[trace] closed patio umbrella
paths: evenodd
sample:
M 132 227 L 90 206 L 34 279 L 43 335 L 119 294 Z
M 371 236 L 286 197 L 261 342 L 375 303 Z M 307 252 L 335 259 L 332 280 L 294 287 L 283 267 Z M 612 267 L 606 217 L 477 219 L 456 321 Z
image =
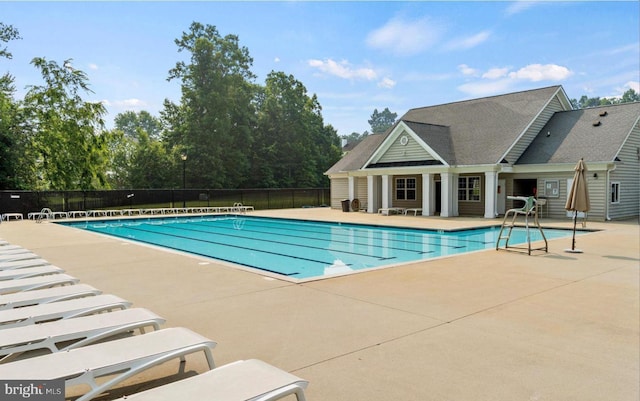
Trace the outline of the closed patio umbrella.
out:
M 583 159 L 580 159 L 575 168 L 574 167 L 575 172 L 572 185 L 569 191 L 566 204 L 565 209 L 569 211 L 574 211 L 574 220 L 572 244 L 571 249 L 567 249 L 564 251 L 578 253 L 583 251 L 575 249 L 575 236 L 578 211 L 585 213 L 590 210 L 590 203 L 586 177 L 586 173 L 587 169 Z

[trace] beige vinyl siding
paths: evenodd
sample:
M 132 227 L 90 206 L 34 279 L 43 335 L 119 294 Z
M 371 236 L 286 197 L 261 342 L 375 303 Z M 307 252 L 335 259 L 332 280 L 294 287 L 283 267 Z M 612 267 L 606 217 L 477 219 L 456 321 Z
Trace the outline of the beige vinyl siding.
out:
M 622 148 L 618 156 L 621 161 L 616 164 L 616 169 L 610 175 L 610 182 L 620 182 L 619 204 L 609 203 L 609 217 L 612 219 L 621 219 L 639 216 L 640 200 L 640 164 L 639 160 L 640 156 L 640 126 L 637 125 Z M 607 202 L 610 202 L 610 188 L 607 188 Z
M 377 161 L 378 163 L 387 162 L 416 161 L 414 160 L 435 160 L 435 158 L 431 155 L 417 142 L 409 135 L 404 131 L 394 142 L 381 158 Z M 401 139 L 406 136 L 407 140 L 408 140 L 406 145 L 401 145 Z
M 537 135 L 551 118 L 555 112 L 564 111 L 561 103 L 556 96 L 540 114 L 514 146 L 508 153 L 505 158 L 510 163 L 515 163 L 530 145 Z
M 360 200 L 361 209 L 365 209 L 368 204 L 367 181 L 367 177 L 356 177 L 356 193 L 355 197 Z
M 341 201 L 348 198 L 348 178 L 333 178 L 330 180 L 331 184 L 331 208 L 338 209 L 342 209 Z
M 567 185 L 569 179 L 573 179 L 574 174 L 570 173 L 557 174 L 559 173 L 552 173 L 548 174 L 540 174 L 536 176 L 537 180 L 538 198 L 545 198 L 547 202 L 541 211 L 541 216 L 560 219 L 567 218 L 567 212 L 565 208 L 569 189 Z M 605 189 L 606 181 L 604 171 L 593 171 L 589 170 L 587 174 L 587 183 L 589 191 L 591 209 L 588 213 L 588 219 L 595 221 L 605 221 L 605 201 L 606 193 Z M 559 187 L 559 196 L 555 197 L 551 194 L 547 193 L 545 185 L 547 180 L 554 181 L 558 181 Z M 599 176 L 596 178 L 592 175 L 595 173 Z M 526 178 L 519 175 L 517 178 Z

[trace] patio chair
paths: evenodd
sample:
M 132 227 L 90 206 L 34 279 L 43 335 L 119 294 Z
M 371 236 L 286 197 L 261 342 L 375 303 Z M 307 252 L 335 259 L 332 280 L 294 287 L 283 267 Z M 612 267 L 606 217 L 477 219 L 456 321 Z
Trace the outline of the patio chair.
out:
M 0 256 L 0 263 L 5 262 L 19 261 L 32 259 L 36 259 L 40 258 L 40 256 L 34 253 L 30 252 L 24 252 L 20 253 L 1 253 Z
M 40 259 L 35 259 L 21 260 L 6 262 L 0 262 L 0 270 L 7 270 L 20 269 L 30 267 L 42 266 L 47 265 L 51 263 L 44 259 L 38 258 Z
M 298 401 L 305 401 L 304 391 L 308 385 L 307 381 L 259 360 L 253 359 L 234 362 L 195 376 L 124 397 L 120 400 L 143 401 L 170 401 L 182 399 L 191 400 L 210 400 L 243 401 L 250 400 L 271 401 L 280 399 L 295 393 Z
M 30 325 L 51 321 L 68 319 L 121 309 L 127 309 L 132 303 L 113 295 L 108 294 L 106 295 L 97 295 L 92 297 L 76 299 L 7 310 L 0 311 L 0 333 L 5 329 Z
M 157 331 L 166 320 L 143 308 L 135 308 L 117 311 L 33 325 L 11 328 L 0 331 L 0 363 L 5 363 L 19 356 L 24 356 L 25 352 L 45 349 L 53 353 L 82 347 L 120 335 L 130 335 L 135 329 L 144 335 L 146 327 Z
M 50 354 L 0 365 L 0 376 L 4 380 L 49 380 L 64 379 L 66 390 L 79 386 L 88 386 L 92 388 L 75 401 L 87 401 L 113 388 L 122 382 L 160 364 L 178 358 L 184 362 L 187 355 L 203 352 L 210 370 L 215 367 L 212 351 L 216 343 L 185 328 L 169 328 L 148 333 L 74 349 L 68 351 Z M 106 376 L 111 376 L 105 381 L 97 381 Z M 190 399 L 184 396 L 176 399 Z
M 79 282 L 79 279 L 65 274 L 56 274 L 54 275 L 40 276 L 22 279 L 0 281 L 0 295 L 23 292 L 41 289 L 75 284 Z
M 63 273 L 65 271 L 58 267 L 51 265 L 43 265 L 45 266 L 40 266 L 17 269 L 5 270 L 0 270 L 0 281 L 21 279 L 25 278 L 55 274 Z
M 2 244 L 1 242 L 3 241 L 0 241 L 0 254 L 4 255 L 5 254 L 11 254 L 24 253 L 31 252 L 31 251 L 18 245 L 6 244 Z
M 100 290 L 86 284 L 79 284 L 77 285 L 72 285 L 48 288 L 30 291 L 19 292 L 0 296 L 0 310 L 4 310 L 49 303 L 102 294 Z

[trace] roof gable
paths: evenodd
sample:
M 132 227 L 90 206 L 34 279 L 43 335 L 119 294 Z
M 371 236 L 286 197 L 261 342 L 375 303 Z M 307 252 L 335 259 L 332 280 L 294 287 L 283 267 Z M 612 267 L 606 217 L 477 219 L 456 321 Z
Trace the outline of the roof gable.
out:
M 449 128 L 450 141 L 449 158 L 449 164 L 466 165 L 491 164 L 500 163 L 503 158 L 554 97 L 563 89 L 559 85 L 545 88 L 434 106 L 409 110 L 401 119 L 402 121 L 445 126 Z
M 418 135 L 414 131 L 409 125 L 401 121 L 393 127 L 380 145 L 366 162 L 365 167 L 389 166 L 398 165 L 417 165 L 440 164 L 447 164 L 447 162 Z M 432 128 L 434 132 L 447 129 L 443 127 L 431 126 L 433 127 L 421 127 L 423 131 L 427 128 Z

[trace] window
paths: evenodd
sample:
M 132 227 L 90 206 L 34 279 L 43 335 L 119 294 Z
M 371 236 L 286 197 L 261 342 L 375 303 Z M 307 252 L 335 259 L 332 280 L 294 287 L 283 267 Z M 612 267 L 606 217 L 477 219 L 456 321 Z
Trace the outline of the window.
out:
M 458 201 L 481 201 L 480 185 L 481 181 L 479 176 L 470 176 L 466 177 L 458 177 Z
M 620 189 L 620 183 L 618 182 L 612 182 L 611 185 L 611 203 L 619 203 Z
M 396 178 L 396 200 L 416 200 L 416 178 Z

